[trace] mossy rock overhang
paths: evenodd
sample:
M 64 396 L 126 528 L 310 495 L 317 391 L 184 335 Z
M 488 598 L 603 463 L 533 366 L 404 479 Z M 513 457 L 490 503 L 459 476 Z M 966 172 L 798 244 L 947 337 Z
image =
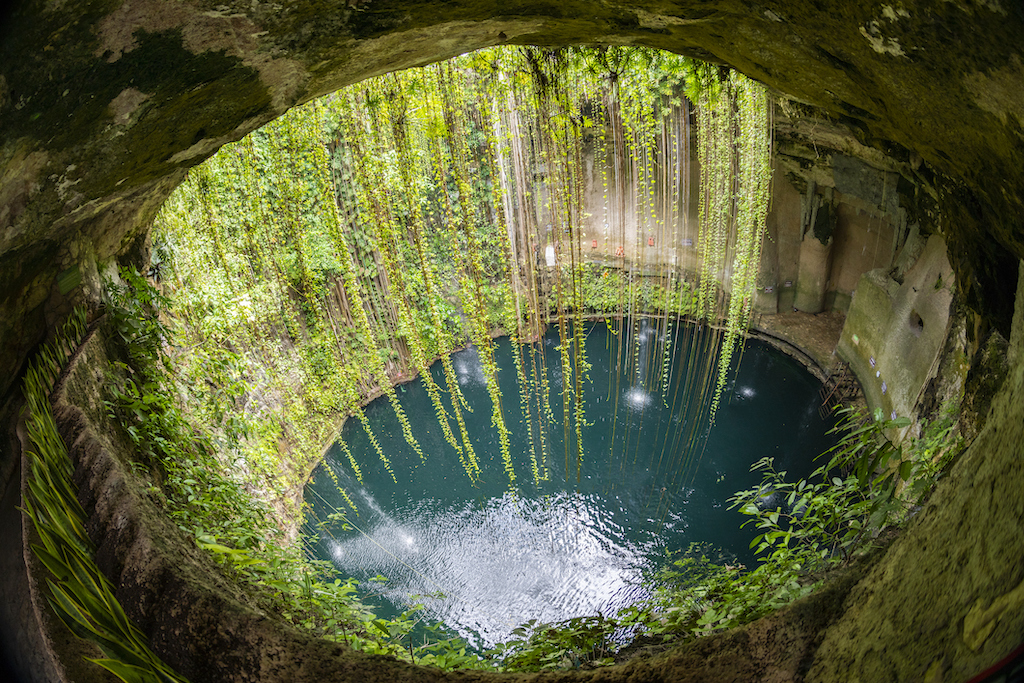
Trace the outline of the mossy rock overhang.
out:
M 63 306 L 57 276 L 87 259 L 102 261 L 130 250 L 186 169 L 294 105 L 369 76 L 429 62 L 491 44 L 639 44 L 672 50 L 731 66 L 848 125 L 860 139 L 902 165 L 905 177 L 933 199 L 922 204 L 947 240 L 965 301 L 1005 334 L 1009 331 L 1018 261 L 1024 254 L 1024 64 L 1019 49 L 1024 32 L 1024 10 L 1019 3 L 998 0 L 823 3 L 785 0 L 763 2 L 534 0 L 510 3 L 493 0 L 348 0 L 344 2 L 164 2 L 160 0 L 95 0 L 81 4 L 31 1 L 16 2 L 0 28 L 0 336 L 5 352 L 0 360 L 0 394 L 6 394 L 30 349 Z
M 928 189 L 931 224 L 944 233 L 965 300 L 1006 335 L 1009 331 L 1019 259 L 1024 255 L 1024 62 L 1019 50 L 1024 32 L 1024 7 L 1006 0 L 866 2 L 647 0 L 533 0 L 513 3 L 494 0 L 372 0 L 272 2 L 167 2 L 160 0 L 94 0 L 83 3 L 24 1 L 14 3 L 0 30 L 0 298 L 0 341 L 10 350 L 0 362 L 0 392 L 4 394 L 33 341 L 43 334 L 36 311 L 51 297 L 55 276 L 87 251 L 100 261 L 122 252 L 146 229 L 159 205 L 187 169 L 298 103 L 361 79 L 494 44 L 643 44 L 724 63 L 848 125 L 860 139 L 903 165 L 906 178 Z M 65 248 L 75 240 L 83 247 L 74 255 Z
M 638 44 L 667 49 L 732 66 L 849 127 L 864 144 L 887 156 L 918 195 L 921 224 L 943 232 L 965 301 L 1008 336 L 1019 259 L 1024 258 L 1024 6 L 1010 0 L 915 0 L 822 2 L 818 0 L 639 0 L 335 0 L 331 2 L 92 0 L 70 3 L 20 0 L 0 11 L 0 160 L 0 419 L 11 436 L 16 419 L 9 408 L 25 358 L 72 303 L 96 293 L 96 264 L 115 257 L 134 258 L 157 209 L 188 168 L 296 104 L 361 79 L 493 44 Z M 896 634 L 937 632 L 924 605 L 952 605 L 952 599 L 935 600 L 932 585 L 920 580 L 921 591 L 882 605 L 877 614 L 918 620 Z M 1018 473 L 1021 378 L 1018 370 L 1011 395 L 994 421 L 1016 427 L 990 436 L 1004 440 L 1005 458 L 987 447 L 984 459 Z M 899 567 L 940 570 L 949 581 L 962 573 L 947 569 L 946 545 L 930 544 L 935 558 L 908 550 Z M 981 534 L 962 534 L 948 557 L 990 558 L 970 545 L 1016 553 L 1020 544 L 988 545 Z M 947 629 L 954 637 L 975 594 L 955 593 Z M 836 637 L 851 648 L 858 644 L 848 635 L 887 621 L 873 613 Z M 949 492 L 996 489 L 964 467 L 965 484 L 945 487 Z M 935 521 L 937 537 L 956 527 L 955 506 L 939 496 L 948 515 Z M 0 482 L 6 478 L 14 450 L 9 437 L 0 441 Z M 982 531 L 993 526 L 981 505 L 973 523 Z M 993 470 L 991 480 L 1011 488 L 1019 481 Z M 944 650 L 926 639 L 911 638 L 933 649 L 923 661 Z M 999 532 L 1010 533 L 1020 525 L 1002 523 Z M 836 658 L 848 673 L 850 658 Z M 899 659 L 919 664 L 909 653 Z

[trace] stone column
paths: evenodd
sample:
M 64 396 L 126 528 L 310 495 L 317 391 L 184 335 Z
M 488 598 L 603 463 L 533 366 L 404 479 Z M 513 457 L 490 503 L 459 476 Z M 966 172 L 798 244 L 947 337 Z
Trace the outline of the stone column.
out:
M 810 230 L 804 237 L 800 250 L 799 275 L 796 284 L 796 291 L 793 308 L 808 313 L 818 313 L 823 310 L 830 271 L 832 246 L 834 241 L 830 236 L 824 244 Z
M 793 306 L 798 310 L 809 313 L 818 313 L 824 310 L 826 293 L 829 280 L 835 218 L 832 209 L 832 188 L 825 188 L 821 196 L 815 193 L 815 186 L 812 182 L 808 188 L 805 209 L 808 229 L 804 232 L 799 255 L 799 269 Z

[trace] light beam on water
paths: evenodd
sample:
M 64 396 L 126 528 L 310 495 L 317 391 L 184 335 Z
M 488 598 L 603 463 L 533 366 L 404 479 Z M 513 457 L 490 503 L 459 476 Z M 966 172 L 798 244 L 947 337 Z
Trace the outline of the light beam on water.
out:
M 616 339 L 602 323 L 590 328 L 586 344 L 591 380 L 584 388 L 587 424 L 584 429 L 585 458 L 578 484 L 573 461 L 569 474 L 564 469 L 560 363 L 552 330 L 543 344 L 551 389 L 552 422 L 546 424 L 548 481 L 531 482 L 527 433 L 517 400 L 505 405 L 518 477 L 514 492 L 503 473 L 497 436 L 491 427 L 489 399 L 478 357 L 472 348 L 452 356 L 462 388 L 474 412 L 465 414 L 482 470 L 480 481 L 471 483 L 444 438 L 425 390 L 417 379 L 398 394 L 427 458 L 423 464 L 407 445 L 391 408 L 379 400 L 364 409 L 399 481 L 397 486 L 381 466 L 360 425 L 352 421 L 341 434 L 362 466 L 365 482 L 359 485 L 337 446 L 329 450 L 323 466 L 331 468 L 360 511 L 347 515 L 348 531 L 339 520 L 320 529 L 317 554 L 332 561 L 342 576 L 353 576 L 383 599 L 382 613 L 396 613 L 419 601 L 429 614 L 471 641 L 486 646 L 508 639 L 514 626 L 531 619 L 547 622 L 600 613 L 610 615 L 646 594 L 643 573 L 663 565 L 694 542 L 710 543 L 730 561 L 753 564 L 748 544 L 755 532 L 738 528 L 744 517 L 725 503 L 734 492 L 759 484 L 759 474 L 748 471 L 751 463 L 765 456 L 775 456 L 777 468 L 797 478 L 812 470 L 812 457 L 829 448 L 828 424 L 818 417 L 819 385 L 796 361 L 761 343 L 748 343 L 733 385 L 728 388 L 702 454 L 686 467 L 685 439 L 679 437 L 694 417 L 684 409 L 693 396 L 683 396 L 686 334 L 677 339 L 673 380 L 667 391 L 644 385 L 659 377 L 664 341 L 646 321 L 640 322 L 640 367 L 613 372 Z M 314 521 L 348 508 L 330 477 L 317 473 L 305 489 L 310 532 Z M 504 396 L 519 396 L 508 339 L 497 342 L 498 378 Z M 390 579 L 382 584 L 364 581 L 379 574 Z M 440 367 L 433 367 L 436 379 L 443 384 Z

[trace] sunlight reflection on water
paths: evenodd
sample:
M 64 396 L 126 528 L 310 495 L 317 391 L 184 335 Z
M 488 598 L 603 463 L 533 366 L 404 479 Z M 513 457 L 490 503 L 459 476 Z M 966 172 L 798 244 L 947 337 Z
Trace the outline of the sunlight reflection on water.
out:
M 694 542 L 709 543 L 731 561 L 753 566 L 749 542 L 756 531 L 738 529 L 744 518 L 726 503 L 733 492 L 758 485 L 761 475 L 749 471 L 750 463 L 769 455 L 794 476 L 811 469 L 812 457 L 829 447 L 828 426 L 818 418 L 818 383 L 795 362 L 766 347 L 749 345 L 720 406 L 714 429 L 686 410 L 695 387 L 678 371 L 667 388 L 660 377 L 666 337 L 645 322 L 638 324 L 637 354 L 616 347 L 621 337 L 598 326 L 587 333 L 587 359 L 593 365 L 584 388 L 583 460 L 577 461 L 571 399 L 563 402 L 558 334 L 553 331 L 543 340 L 544 360 L 537 361 L 551 388 L 545 459 L 538 467 L 549 476 L 534 483 L 523 418 L 514 399 L 504 407 L 517 479 L 512 493 L 491 423 L 490 401 L 479 356 L 473 348 L 452 355 L 459 383 L 474 412 L 463 412 L 482 469 L 479 480 L 469 481 L 453 448 L 441 436 L 433 408 L 420 381 L 405 385 L 399 396 L 427 459 L 421 460 L 404 441 L 401 427 L 386 400 L 372 403 L 364 409 L 382 449 L 389 457 L 398 483 L 381 464 L 358 420 L 345 425 L 342 435 L 363 470 L 360 484 L 340 451 L 333 449 L 324 462 L 334 476 L 314 476 L 305 491 L 311 519 L 307 528 L 320 536 L 310 551 L 334 562 L 340 576 L 358 578 L 365 595 L 380 599 L 380 615 L 393 617 L 416 602 L 424 604 L 425 614 L 483 648 L 510 638 L 512 629 L 529 619 L 550 622 L 600 613 L 609 616 L 649 593 L 645 577 Z M 504 339 L 496 345 L 497 378 L 504 396 L 519 396 L 509 345 Z M 672 339 L 678 368 L 689 351 L 684 339 Z M 346 518 L 318 528 L 315 523 L 343 510 Z M 337 484 L 346 490 L 359 512 L 350 512 Z M 438 363 L 431 369 L 439 386 L 445 383 Z M 705 445 L 691 452 L 686 445 L 692 438 Z M 611 371 L 623 357 L 630 367 Z M 763 504 L 772 504 L 771 491 L 766 490 Z M 369 581 L 378 574 L 388 577 L 386 582 Z
M 652 395 L 640 388 L 634 388 L 627 391 L 625 399 L 628 406 L 635 411 L 641 411 L 652 402 Z
M 526 614 L 545 622 L 562 619 L 567 609 L 583 614 L 610 614 L 636 600 L 644 592 L 635 584 L 647 563 L 642 550 L 621 541 L 619 525 L 608 521 L 597 497 L 563 492 L 540 500 L 528 500 L 508 494 L 490 501 L 481 509 L 471 504 L 455 508 L 424 501 L 406 517 L 401 511 L 393 515 L 375 515 L 358 536 L 329 543 L 331 557 L 341 572 L 356 573 L 370 566 L 390 579 L 374 589 L 387 599 L 403 603 L 409 594 L 421 596 L 440 593 L 444 596 L 420 598 L 435 617 L 456 628 L 466 638 L 478 635 L 488 647 L 508 636 L 509 624 L 518 624 Z

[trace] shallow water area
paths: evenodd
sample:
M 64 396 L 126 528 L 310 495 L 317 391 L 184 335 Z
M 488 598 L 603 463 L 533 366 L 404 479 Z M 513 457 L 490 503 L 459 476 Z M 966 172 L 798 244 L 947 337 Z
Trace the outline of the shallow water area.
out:
M 513 486 L 504 470 L 480 360 L 473 348 L 452 355 L 460 386 L 473 412 L 464 414 L 482 472 L 478 481 L 470 481 L 454 449 L 443 439 L 434 410 L 420 379 L 399 388 L 399 397 L 424 454 L 423 461 L 405 441 L 392 408 L 382 399 L 365 408 L 374 434 L 391 461 L 397 484 L 384 469 L 359 421 L 350 419 L 340 435 L 362 468 L 363 482 L 359 483 L 337 443 L 306 488 L 307 530 L 318 537 L 311 551 L 334 562 L 340 575 L 358 578 L 369 595 L 381 597 L 381 614 L 396 614 L 412 604 L 423 603 L 426 613 L 481 647 L 509 639 L 512 629 L 529 619 L 550 622 L 599 613 L 607 616 L 650 593 L 643 577 L 695 543 L 708 544 L 722 559 L 751 566 L 755 560 L 747 546 L 756 532 L 739 528 L 745 516 L 728 508 L 728 497 L 761 481 L 749 465 L 767 455 L 793 479 L 811 472 L 814 456 L 831 447 L 830 422 L 819 417 L 820 385 L 799 363 L 762 343 L 749 341 L 723 395 L 714 426 L 709 429 L 698 407 L 701 388 L 693 379 L 708 352 L 707 330 L 685 325 L 667 330 L 643 318 L 630 321 L 590 324 L 586 329 L 586 358 L 591 367 L 584 388 L 583 456 L 578 460 L 572 398 L 563 404 L 559 334 L 553 328 L 525 359 L 528 374 L 534 363 L 549 381 L 549 414 L 533 394 L 529 422 L 523 415 L 509 340 L 497 340 L 496 359 L 516 478 Z M 431 370 L 439 387 L 445 384 L 439 363 Z M 358 510 L 353 512 L 338 489 L 340 484 Z M 333 513 L 345 514 L 317 527 Z M 388 581 L 367 582 L 380 574 Z

